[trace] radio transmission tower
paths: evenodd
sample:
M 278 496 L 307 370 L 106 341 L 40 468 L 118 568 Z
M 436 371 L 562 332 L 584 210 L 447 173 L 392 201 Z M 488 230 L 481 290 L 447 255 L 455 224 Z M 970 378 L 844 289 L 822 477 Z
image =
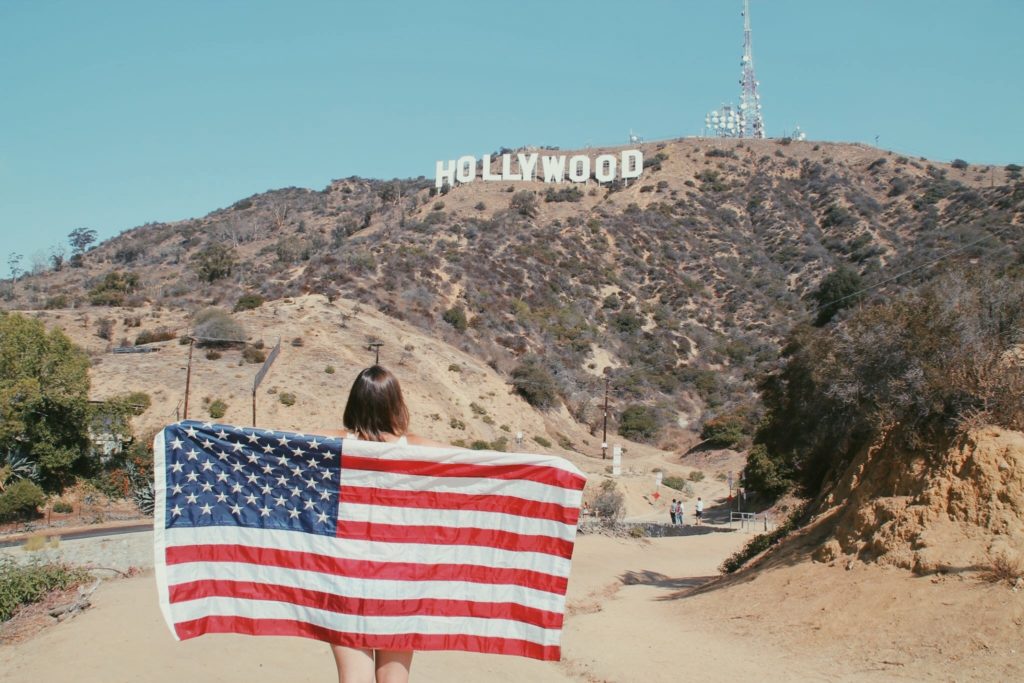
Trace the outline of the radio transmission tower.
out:
M 749 0 L 744 0 L 743 8 L 744 28 L 744 51 L 741 63 L 742 68 L 740 109 L 742 126 L 739 137 L 756 138 L 765 138 L 765 132 L 757 80 L 755 75 L 752 51 L 752 35 L 749 5 Z

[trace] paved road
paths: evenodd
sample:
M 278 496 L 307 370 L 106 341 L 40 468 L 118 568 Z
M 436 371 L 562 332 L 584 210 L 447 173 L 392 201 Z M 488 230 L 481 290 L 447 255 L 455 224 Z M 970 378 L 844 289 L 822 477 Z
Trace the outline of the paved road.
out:
M 153 529 L 152 521 L 127 526 L 105 527 L 100 526 L 93 528 L 71 530 L 65 533 L 52 529 L 42 530 L 38 533 L 45 531 L 50 535 L 59 535 L 62 541 L 111 536 L 149 531 Z M 21 535 L 10 540 L 0 540 L 0 548 L 19 546 L 25 544 L 25 537 Z

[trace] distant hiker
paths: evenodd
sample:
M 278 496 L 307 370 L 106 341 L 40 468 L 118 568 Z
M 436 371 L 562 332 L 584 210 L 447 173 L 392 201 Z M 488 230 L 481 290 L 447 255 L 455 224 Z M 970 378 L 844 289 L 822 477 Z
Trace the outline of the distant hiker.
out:
M 696 524 L 700 524 L 702 519 L 703 511 L 703 503 L 701 497 L 698 497 L 695 506 L 695 514 Z
M 671 521 L 673 525 L 677 524 L 678 505 L 676 499 L 672 499 L 669 509 Z
M 683 499 L 679 499 L 677 506 L 677 513 L 676 517 L 678 525 L 685 525 L 684 508 L 684 503 Z

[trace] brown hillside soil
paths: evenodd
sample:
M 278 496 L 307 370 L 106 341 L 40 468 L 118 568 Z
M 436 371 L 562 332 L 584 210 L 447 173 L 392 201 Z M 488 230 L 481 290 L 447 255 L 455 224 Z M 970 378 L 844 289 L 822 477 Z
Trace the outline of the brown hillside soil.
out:
M 850 466 L 842 484 L 823 501 L 827 515 L 835 520 L 832 535 L 816 554 L 816 559 L 830 561 L 844 554 L 925 573 L 940 571 L 991 571 L 994 566 L 1024 566 L 1024 434 L 989 426 L 971 431 L 959 443 L 936 455 L 898 453 L 884 444 L 861 453 Z

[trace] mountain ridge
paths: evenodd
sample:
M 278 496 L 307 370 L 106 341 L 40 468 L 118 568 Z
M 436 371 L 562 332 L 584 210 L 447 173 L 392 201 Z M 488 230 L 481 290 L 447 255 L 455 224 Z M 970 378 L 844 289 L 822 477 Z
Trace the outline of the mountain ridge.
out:
M 675 438 L 671 425 L 699 426 L 706 419 L 752 401 L 758 379 L 777 362 L 781 341 L 796 322 L 811 319 L 815 306 L 810 298 L 825 276 L 842 266 L 853 269 L 875 296 L 929 276 L 928 262 L 960 249 L 949 262 L 994 257 L 1010 262 L 1020 258 L 1021 241 L 1006 228 L 1020 224 L 1024 199 L 1017 167 L 974 167 L 962 162 L 939 164 L 859 145 L 768 140 L 687 139 L 643 144 L 644 176 L 628 184 L 473 181 L 437 194 L 431 179 L 378 181 L 352 177 L 334 181 L 321 191 L 287 188 L 250 196 L 198 219 L 140 226 L 84 252 L 80 267 L 30 275 L 17 282 L 10 309 L 86 307 L 111 273 L 132 274 L 135 285 L 114 284 L 111 303 L 160 306 L 190 311 L 211 303 L 231 307 L 246 293 L 271 301 L 310 293 L 352 299 L 455 345 L 507 377 L 526 361 L 534 362 L 554 383 L 559 400 L 575 418 L 596 431 L 600 415 L 591 398 L 602 390 L 605 367 L 620 405 L 644 405 L 659 428 L 641 437 L 652 442 Z M 203 261 L 228 255 L 227 272 L 210 274 Z M 907 272 L 901 281 L 878 287 L 894 275 Z M 592 156 L 618 147 L 585 150 Z

